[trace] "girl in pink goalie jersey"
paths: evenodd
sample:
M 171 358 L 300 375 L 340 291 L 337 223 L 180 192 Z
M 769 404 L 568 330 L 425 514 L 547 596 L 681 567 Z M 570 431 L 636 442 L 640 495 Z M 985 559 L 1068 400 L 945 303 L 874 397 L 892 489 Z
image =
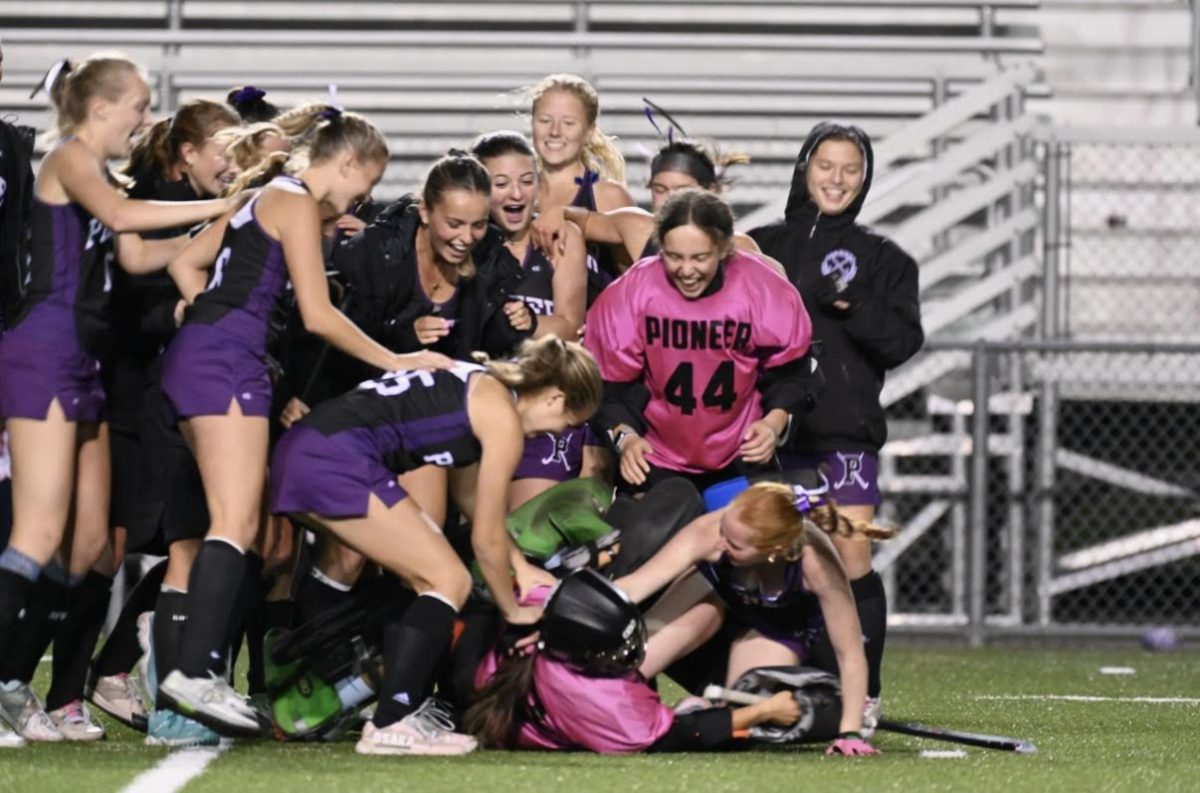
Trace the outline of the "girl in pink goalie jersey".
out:
M 733 219 L 729 207 L 715 195 L 700 191 L 685 191 L 672 196 L 659 211 L 656 232 L 662 252 L 635 265 L 599 297 L 587 316 L 585 344 L 597 359 L 605 382 L 605 399 L 596 419 L 609 432 L 619 456 L 621 478 L 635 489 L 647 487 L 665 476 L 682 474 L 702 488 L 723 479 L 776 467 L 775 451 L 786 435 L 793 409 L 802 399 L 811 334 L 809 317 L 797 291 L 764 260 L 732 247 Z
M 537 644 L 507 656 L 500 647 L 482 661 L 476 677 L 480 690 L 475 704 L 466 714 L 467 728 L 487 747 L 545 750 L 588 750 L 605 754 L 717 749 L 745 731 L 760 724 L 792 725 L 801 718 L 800 706 L 790 693 L 780 693 L 756 705 L 733 709 L 708 706 L 669 708 L 636 669 L 645 657 L 646 626 L 638 609 L 620 589 L 592 569 L 582 569 L 556 587 L 531 591 L 529 598 L 547 598 Z M 685 700 L 689 706 L 701 701 Z

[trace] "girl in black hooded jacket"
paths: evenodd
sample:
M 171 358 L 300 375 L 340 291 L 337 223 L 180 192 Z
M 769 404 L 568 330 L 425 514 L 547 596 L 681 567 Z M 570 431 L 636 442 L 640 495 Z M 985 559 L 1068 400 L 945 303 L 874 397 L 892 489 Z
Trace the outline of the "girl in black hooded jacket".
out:
M 859 127 L 825 122 L 815 126 L 799 153 L 784 219 L 750 231 L 764 253 L 780 261 L 801 294 L 812 319 L 814 348 L 821 347 L 820 365 L 825 375 L 825 391 L 809 413 L 799 415 L 782 461 L 785 468 L 816 467 L 829 478 L 831 500 L 851 519 L 870 522 L 880 501 L 877 479 L 877 456 L 888 434 L 880 397 L 886 372 L 909 360 L 923 345 L 916 262 L 897 245 L 855 222 L 872 182 L 873 154 L 869 138 Z M 869 543 L 858 538 L 833 538 L 851 580 L 864 633 L 869 670 L 868 707 L 878 709 L 880 670 L 886 627 L 886 597 L 880 577 L 872 569 Z

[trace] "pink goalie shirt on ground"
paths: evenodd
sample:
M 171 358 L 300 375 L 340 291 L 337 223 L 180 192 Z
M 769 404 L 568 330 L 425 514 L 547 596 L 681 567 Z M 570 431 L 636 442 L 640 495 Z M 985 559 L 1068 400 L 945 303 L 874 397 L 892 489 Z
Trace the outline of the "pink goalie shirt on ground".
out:
M 674 721 L 674 711 L 663 704 L 657 693 L 635 672 L 620 678 L 589 677 L 544 654 L 535 659 L 534 676 L 537 698 L 529 697 L 529 703 L 540 708 L 544 715 L 543 720 L 522 723 L 515 748 L 547 750 L 586 750 L 606 754 L 626 754 L 645 751 L 669 731 Z M 496 671 L 499 659 L 494 651 L 485 657 L 476 674 L 477 687 L 482 687 Z
M 585 345 L 595 357 L 606 382 L 644 381 L 652 397 L 644 412 L 652 465 L 688 473 L 720 470 L 734 461 L 747 428 L 763 416 L 757 384 L 761 371 L 794 361 L 807 353 L 811 340 L 811 322 L 796 288 L 775 270 L 754 255 L 735 250 L 724 265 L 723 283 L 716 292 L 696 299 L 684 298 L 669 280 L 661 254 L 640 261 L 603 292 L 587 314 Z

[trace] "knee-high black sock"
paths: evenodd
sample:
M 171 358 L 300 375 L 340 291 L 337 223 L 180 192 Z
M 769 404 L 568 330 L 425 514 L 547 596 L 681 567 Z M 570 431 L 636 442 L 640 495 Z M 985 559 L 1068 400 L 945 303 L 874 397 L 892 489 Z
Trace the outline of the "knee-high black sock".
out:
M 142 652 L 137 636 L 137 619 L 143 612 L 154 611 L 167 567 L 168 560 L 164 559 L 147 571 L 127 597 L 114 628 L 93 664 L 93 674 L 99 678 L 129 672 L 136 663 Z
M 851 587 L 855 597 L 856 606 L 864 637 L 864 647 L 868 668 L 868 697 L 879 697 L 881 690 L 881 668 L 887 629 L 887 597 L 881 576 L 874 570 L 866 575 L 851 582 Z
M 420 706 L 428 692 L 436 667 L 451 639 L 456 612 L 444 599 L 431 593 L 427 593 L 416 598 L 399 619 L 384 627 L 384 646 L 385 672 L 378 705 L 373 720 L 376 727 L 385 727 L 403 718 Z
M 303 626 L 322 614 L 347 602 L 352 598 L 351 587 L 340 588 L 330 579 L 322 574 L 315 567 L 302 580 L 295 602 L 294 615 L 295 625 Z
M 228 541 L 209 539 L 204 542 L 194 562 L 190 573 L 187 600 L 187 626 L 179 659 L 179 669 L 188 677 L 205 677 L 209 672 L 224 675 L 230 628 L 245 567 L 245 554 Z
M 46 698 L 46 709 L 52 711 L 83 697 L 87 674 L 95 647 L 107 613 L 111 595 L 112 577 L 90 571 L 81 584 L 71 592 L 65 620 L 59 624 L 55 637 L 52 670 L 52 684 Z
M 29 597 L 35 588 L 36 571 L 31 577 L 13 570 L 0 568 L 0 647 L 5 648 L 0 653 L 0 683 L 21 678 L 19 666 L 21 659 L 17 658 L 16 646 L 21 636 L 21 611 L 27 607 Z
M 249 614 L 261 603 L 262 595 L 261 575 L 263 566 L 263 558 L 256 553 L 248 552 L 245 556 L 245 563 L 243 575 L 230 625 L 230 633 L 228 643 L 230 649 L 229 658 L 230 675 L 232 679 L 246 634 L 245 630 Z
M 172 589 L 163 589 L 159 594 L 156 604 L 151 640 L 153 644 L 154 672 L 157 681 L 161 681 L 172 671 L 178 667 L 180 650 L 187 625 L 187 593 Z
M 42 658 L 50 647 L 59 625 L 65 620 L 70 590 L 59 568 L 53 575 L 45 574 L 33 585 L 24 608 L 14 627 L 13 639 L 9 646 L 12 650 L 6 653 L 10 658 L 0 679 L 17 679 L 27 682 L 32 679 Z

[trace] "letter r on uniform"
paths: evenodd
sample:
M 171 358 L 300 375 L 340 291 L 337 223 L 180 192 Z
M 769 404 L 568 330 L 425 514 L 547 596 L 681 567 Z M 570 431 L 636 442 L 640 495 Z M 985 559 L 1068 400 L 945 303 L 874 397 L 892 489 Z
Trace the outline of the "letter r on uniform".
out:
M 864 453 L 848 454 L 837 452 L 838 457 L 843 469 L 841 480 L 833 488 L 840 490 L 847 486 L 852 482 L 862 489 L 868 489 L 868 484 L 862 476 Z

